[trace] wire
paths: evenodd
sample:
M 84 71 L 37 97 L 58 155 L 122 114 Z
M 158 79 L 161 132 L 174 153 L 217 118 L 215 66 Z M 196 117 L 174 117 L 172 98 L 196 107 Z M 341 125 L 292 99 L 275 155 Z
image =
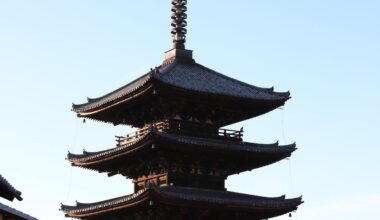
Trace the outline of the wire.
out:
M 282 137 L 286 144 L 287 143 L 287 139 L 285 133 L 285 115 L 284 110 L 283 108 L 279 108 L 281 111 L 281 118 L 282 136 Z M 289 170 L 289 174 L 290 188 L 291 196 L 294 196 L 294 189 L 293 180 L 292 167 L 290 158 L 288 158 Z M 292 217 L 295 217 L 293 218 L 298 219 L 297 214 L 296 212 L 293 212 Z
M 282 133 L 282 137 L 285 143 L 287 142 L 287 140 L 285 134 L 285 119 L 284 119 L 285 117 L 284 110 L 283 108 L 279 108 L 281 111 L 281 121 Z
M 291 160 L 287 160 L 289 161 L 289 171 L 290 185 L 291 195 L 294 196 L 294 192 L 293 181 L 292 168 L 291 164 Z
M 82 124 L 81 122 L 77 120 L 76 125 L 74 136 L 72 140 L 72 145 L 75 150 L 77 147 L 78 138 L 79 134 L 80 125 Z M 69 181 L 67 191 L 66 202 L 68 202 L 71 191 L 72 185 L 72 178 L 73 168 L 74 167 L 70 166 L 69 176 L 68 181 Z

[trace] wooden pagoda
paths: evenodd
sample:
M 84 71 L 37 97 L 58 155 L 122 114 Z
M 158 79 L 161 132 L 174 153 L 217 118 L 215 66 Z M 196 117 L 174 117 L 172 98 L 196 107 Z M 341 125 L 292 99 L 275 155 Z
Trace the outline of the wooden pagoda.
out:
M 73 105 L 73 110 L 80 117 L 116 124 L 130 125 L 138 129 L 132 134 L 116 137 L 116 147 L 98 152 L 89 152 L 85 151 L 81 154 L 68 154 L 68 160 L 75 166 L 106 173 L 110 176 L 120 174 L 134 181 L 134 194 L 95 203 L 78 203 L 73 206 L 62 205 L 61 209 L 67 217 L 94 220 L 102 219 L 121 220 L 141 220 L 145 219 L 170 220 L 237 219 L 241 220 L 266 219 L 292 212 L 302 203 L 301 198 L 285 199 L 285 196 L 271 198 L 226 191 L 225 182 L 228 176 L 268 165 L 290 156 L 296 149 L 295 143 L 280 147 L 278 143 L 262 144 L 243 142 L 243 129 L 238 131 L 223 129 L 224 126 L 261 115 L 282 106 L 290 97 L 289 93 L 274 92 L 272 88 L 259 88 L 225 76 L 195 62 L 191 50 L 185 49 L 186 33 L 186 0 L 173 0 L 172 19 L 173 49 L 167 52 L 162 64 L 130 83 L 110 93 L 80 105 Z

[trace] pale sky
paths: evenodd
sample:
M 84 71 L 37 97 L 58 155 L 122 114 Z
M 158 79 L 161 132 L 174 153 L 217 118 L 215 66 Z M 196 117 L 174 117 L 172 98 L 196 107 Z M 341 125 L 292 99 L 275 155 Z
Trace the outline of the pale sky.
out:
M 291 158 L 272 165 L 228 178 L 227 188 L 232 191 L 268 196 L 277 196 L 285 194 L 289 197 L 303 196 L 305 202 L 292 218 L 299 220 L 333 219 L 338 220 L 378 220 L 380 203 L 380 151 L 378 142 L 380 118 L 380 0 L 236 0 L 232 1 L 210 0 L 188 0 L 188 37 L 187 48 L 194 50 L 194 57 L 197 62 L 231 77 L 262 87 L 274 86 L 276 91 L 291 91 L 292 99 L 281 109 L 275 110 L 265 115 L 230 126 L 230 128 L 245 128 L 245 141 L 268 143 L 279 141 L 281 145 L 297 142 L 298 149 Z M 0 120 L 0 173 L 22 192 L 24 201 L 10 203 L 0 198 L 1 203 L 10 205 L 42 220 L 65 220 L 59 209 L 61 203 L 74 204 L 76 200 L 83 202 L 94 202 L 132 193 L 132 182 L 120 176 L 108 177 L 104 174 L 73 167 L 65 159 L 67 152 L 79 153 L 84 149 L 94 151 L 115 147 L 114 136 L 131 132 L 132 128 L 89 121 L 85 125 L 71 110 L 71 103 L 84 103 L 87 97 L 98 97 L 128 83 L 162 62 L 165 51 L 171 49 L 170 22 L 170 0 L 125 1 L 117 0 L 104 1 L 98 0 L 0 0 L 0 91 L 1 97 Z M 289 219 L 285 215 L 275 220 Z

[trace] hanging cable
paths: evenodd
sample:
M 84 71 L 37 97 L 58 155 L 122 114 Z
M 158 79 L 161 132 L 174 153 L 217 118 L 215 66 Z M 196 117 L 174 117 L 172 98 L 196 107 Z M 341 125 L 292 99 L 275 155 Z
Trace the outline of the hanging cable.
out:
M 75 150 L 77 147 L 77 143 L 79 134 L 79 130 L 82 123 L 81 122 L 81 121 L 76 120 L 76 123 L 74 136 L 72 140 L 72 145 Z M 69 197 L 71 192 L 72 182 L 72 176 L 73 168 L 74 167 L 70 166 L 69 176 L 68 181 L 69 181 L 67 190 L 66 201 L 68 204 Z
M 290 190 L 291 196 L 294 196 L 294 189 L 293 180 L 292 167 L 290 158 L 288 158 L 289 176 L 290 186 Z M 282 136 L 282 137 L 286 144 L 287 143 L 287 139 L 285 133 L 285 115 L 284 110 L 283 108 L 279 108 L 281 111 L 281 118 Z M 295 217 L 293 218 L 298 219 L 296 213 L 297 212 L 292 212 L 294 213 L 289 213 L 289 216 L 290 218 Z
M 282 133 L 282 137 L 285 143 L 287 143 L 287 140 L 285 134 L 285 121 L 284 117 L 285 118 L 284 114 L 284 110 L 283 108 L 279 108 L 281 111 L 281 123 Z

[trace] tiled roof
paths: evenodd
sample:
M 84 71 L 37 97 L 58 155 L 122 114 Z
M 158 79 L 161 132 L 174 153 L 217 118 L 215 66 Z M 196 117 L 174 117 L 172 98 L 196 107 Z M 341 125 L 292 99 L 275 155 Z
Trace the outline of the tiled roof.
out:
M 151 74 L 147 73 L 130 83 L 116 90 L 101 97 L 95 98 L 87 98 L 87 103 L 76 105 L 78 104 L 73 104 L 73 109 L 75 112 L 79 112 L 84 111 L 101 106 L 105 104 L 121 98 L 128 95 L 133 92 L 145 85 L 151 78 Z
M 267 101 L 278 101 L 283 102 L 289 99 L 290 93 L 288 92 L 282 93 L 274 92 L 272 88 L 261 88 L 233 79 L 194 62 L 187 62 L 185 63 L 174 60 L 171 63 L 162 65 L 146 74 L 134 81 L 104 96 L 94 99 L 88 99 L 88 102 L 83 104 L 77 105 L 73 104 L 73 111 L 79 113 L 88 111 L 103 106 L 107 106 L 107 104 L 117 100 L 126 98 L 136 90 L 149 84 L 153 83 L 152 78 L 162 83 L 190 91 L 218 95 L 240 98 L 244 98 L 252 100 Z
M 5 205 L 1 203 L 0 204 L 0 209 L 1 211 L 9 213 L 16 216 L 20 217 L 25 220 L 38 220 L 38 219 L 28 215 L 22 212 L 10 207 Z
M 184 187 L 166 187 L 158 188 L 158 187 L 153 189 L 164 197 L 177 198 L 185 200 L 194 201 L 214 203 L 220 204 L 237 205 L 246 205 L 256 207 L 280 207 L 292 205 L 296 206 L 300 204 L 302 199 L 301 198 L 289 199 L 285 199 L 285 196 L 275 197 L 265 197 L 246 194 L 226 191 L 219 191 L 215 190 L 203 189 Z
M 17 190 L 1 175 L 0 176 L 0 197 L 2 197 L 8 200 L 13 201 L 14 198 L 16 198 L 20 201 L 22 200 L 21 196 L 21 192 Z
M 285 199 L 285 196 L 271 198 L 267 197 L 263 197 L 245 194 L 233 192 L 193 188 L 183 187 L 156 187 L 152 186 L 147 189 L 139 191 L 135 194 L 95 203 L 78 203 L 74 206 L 61 205 L 61 210 L 67 214 L 75 215 L 88 214 L 99 212 L 109 209 L 116 210 L 120 207 L 127 208 L 129 204 L 133 204 L 142 199 L 145 198 L 151 194 L 155 195 L 152 199 L 157 198 L 158 202 L 162 199 L 171 199 L 179 201 L 189 201 L 195 204 L 199 202 L 203 205 L 206 203 L 216 205 L 226 205 L 236 207 L 242 207 L 254 210 L 255 209 L 261 209 L 259 210 L 267 209 L 271 210 L 280 209 L 286 209 L 295 210 L 302 202 L 302 197 L 291 199 Z
M 161 132 L 157 134 L 162 138 L 186 144 L 196 145 L 202 147 L 208 148 L 212 148 L 216 150 L 227 150 L 236 152 L 240 152 L 271 153 L 290 152 L 296 150 L 296 145 L 295 143 L 288 145 L 279 145 L 279 142 L 268 144 L 263 144 L 247 142 L 231 141 L 219 139 L 212 139 L 199 137 L 189 136 Z
M 91 212 L 91 211 L 116 205 L 125 203 L 130 201 L 139 197 L 143 194 L 146 194 L 147 190 L 141 190 L 136 193 L 112 199 L 102 201 L 93 203 L 86 203 L 76 202 L 76 206 L 72 206 L 61 204 L 61 211 L 68 213 L 69 212 L 75 213 L 86 212 Z
M 158 73 L 153 74 L 153 77 L 167 84 L 182 88 L 199 92 L 221 95 L 258 100 L 281 100 L 289 97 L 289 93 L 278 93 L 273 91 L 273 88 L 262 88 L 254 86 L 226 76 L 208 68 L 196 63 L 192 64 L 184 63 L 175 63 L 169 65 Z
M 88 152 L 84 150 L 82 154 L 73 154 L 69 152 L 68 155 L 67 159 L 72 162 L 79 161 L 87 161 L 96 160 L 97 158 L 101 158 L 109 156 L 116 155 L 120 153 L 128 151 L 134 148 L 136 143 L 137 143 L 143 139 L 145 139 L 151 133 L 147 133 L 146 135 L 139 137 L 141 138 L 136 139 L 121 147 L 111 148 L 111 149 L 95 152 Z
M 89 152 L 85 151 L 84 154 L 76 154 L 68 153 L 68 160 L 74 163 L 84 163 L 98 160 L 103 159 L 109 157 L 115 157 L 119 154 L 134 150 L 141 142 L 147 141 L 147 139 L 153 140 L 156 139 L 162 140 L 171 141 L 183 144 L 188 144 L 201 149 L 217 150 L 217 151 L 221 152 L 220 150 L 235 152 L 250 153 L 252 154 L 257 153 L 274 153 L 272 154 L 290 153 L 296 150 L 296 144 L 287 145 L 281 146 L 277 143 L 269 144 L 261 144 L 245 142 L 231 141 L 225 140 L 204 138 L 168 133 L 155 130 L 152 130 L 146 134 L 122 147 L 118 147 L 98 152 Z

